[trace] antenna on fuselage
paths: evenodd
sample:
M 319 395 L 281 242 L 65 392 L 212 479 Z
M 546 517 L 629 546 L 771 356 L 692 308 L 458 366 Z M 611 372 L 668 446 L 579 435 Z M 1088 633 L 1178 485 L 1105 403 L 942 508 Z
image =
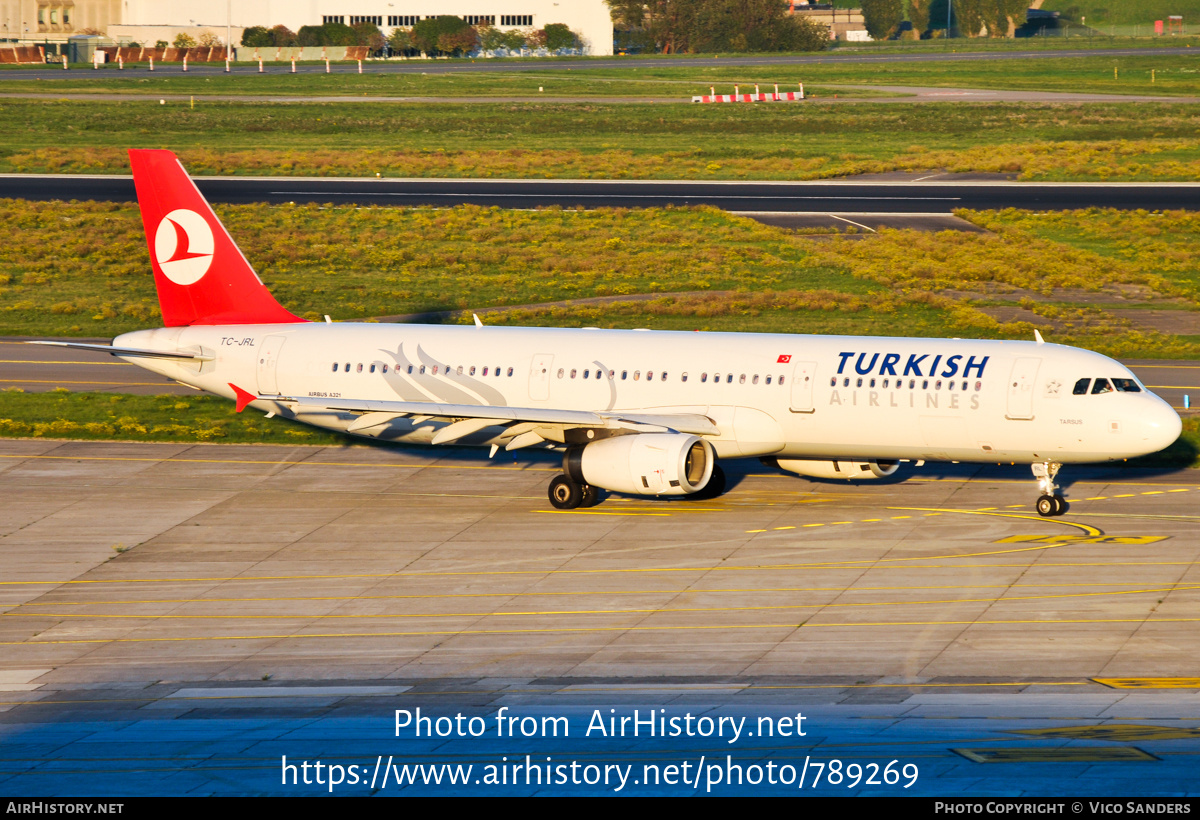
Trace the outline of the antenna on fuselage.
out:
M 1035 328 L 1034 333 L 1036 344 L 1040 346 L 1041 345 L 1046 344 L 1039 330 Z

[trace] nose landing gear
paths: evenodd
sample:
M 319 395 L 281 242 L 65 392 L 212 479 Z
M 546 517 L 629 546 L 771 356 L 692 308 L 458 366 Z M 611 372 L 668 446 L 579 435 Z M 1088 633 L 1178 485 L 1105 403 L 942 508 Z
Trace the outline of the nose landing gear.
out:
M 1061 463 L 1047 461 L 1031 464 L 1033 474 L 1038 481 L 1038 486 L 1041 494 L 1036 503 L 1037 512 L 1044 517 L 1060 516 L 1068 510 L 1069 506 L 1058 490 L 1054 480 L 1061 467 Z

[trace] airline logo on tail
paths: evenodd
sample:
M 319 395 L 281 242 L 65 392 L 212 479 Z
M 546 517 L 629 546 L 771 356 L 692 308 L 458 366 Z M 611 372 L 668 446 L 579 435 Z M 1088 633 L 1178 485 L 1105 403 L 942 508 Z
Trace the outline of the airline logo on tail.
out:
M 194 211 L 186 209 L 176 209 L 167 214 L 159 223 L 155 233 L 154 246 L 156 260 L 163 274 L 174 283 L 181 285 L 190 285 L 200 280 L 208 271 L 212 262 L 215 247 L 213 231 L 206 220 Z

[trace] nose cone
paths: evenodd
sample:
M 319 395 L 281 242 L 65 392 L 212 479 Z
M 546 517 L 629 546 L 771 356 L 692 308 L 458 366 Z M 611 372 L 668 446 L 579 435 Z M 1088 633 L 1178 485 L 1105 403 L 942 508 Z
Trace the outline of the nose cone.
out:
M 1140 412 L 1139 425 L 1146 444 L 1145 452 L 1150 453 L 1157 452 L 1173 444 L 1180 436 L 1182 429 L 1182 422 L 1180 416 L 1169 404 L 1157 397 L 1153 397 L 1154 401 Z

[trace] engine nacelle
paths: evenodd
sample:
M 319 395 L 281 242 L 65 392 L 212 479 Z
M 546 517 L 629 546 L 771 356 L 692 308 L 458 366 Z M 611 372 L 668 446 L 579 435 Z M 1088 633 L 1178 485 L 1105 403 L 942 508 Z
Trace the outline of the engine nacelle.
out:
M 781 469 L 808 477 L 827 479 L 865 480 L 882 478 L 893 475 L 899 469 L 899 462 L 895 460 L 842 460 L 828 461 L 793 459 L 775 459 L 774 463 Z
M 703 489 L 712 477 L 716 455 L 710 443 L 698 436 L 678 433 L 641 433 L 615 436 L 590 443 L 582 448 L 569 450 L 564 460 L 564 471 L 573 480 L 612 491 L 643 495 L 687 495 Z

